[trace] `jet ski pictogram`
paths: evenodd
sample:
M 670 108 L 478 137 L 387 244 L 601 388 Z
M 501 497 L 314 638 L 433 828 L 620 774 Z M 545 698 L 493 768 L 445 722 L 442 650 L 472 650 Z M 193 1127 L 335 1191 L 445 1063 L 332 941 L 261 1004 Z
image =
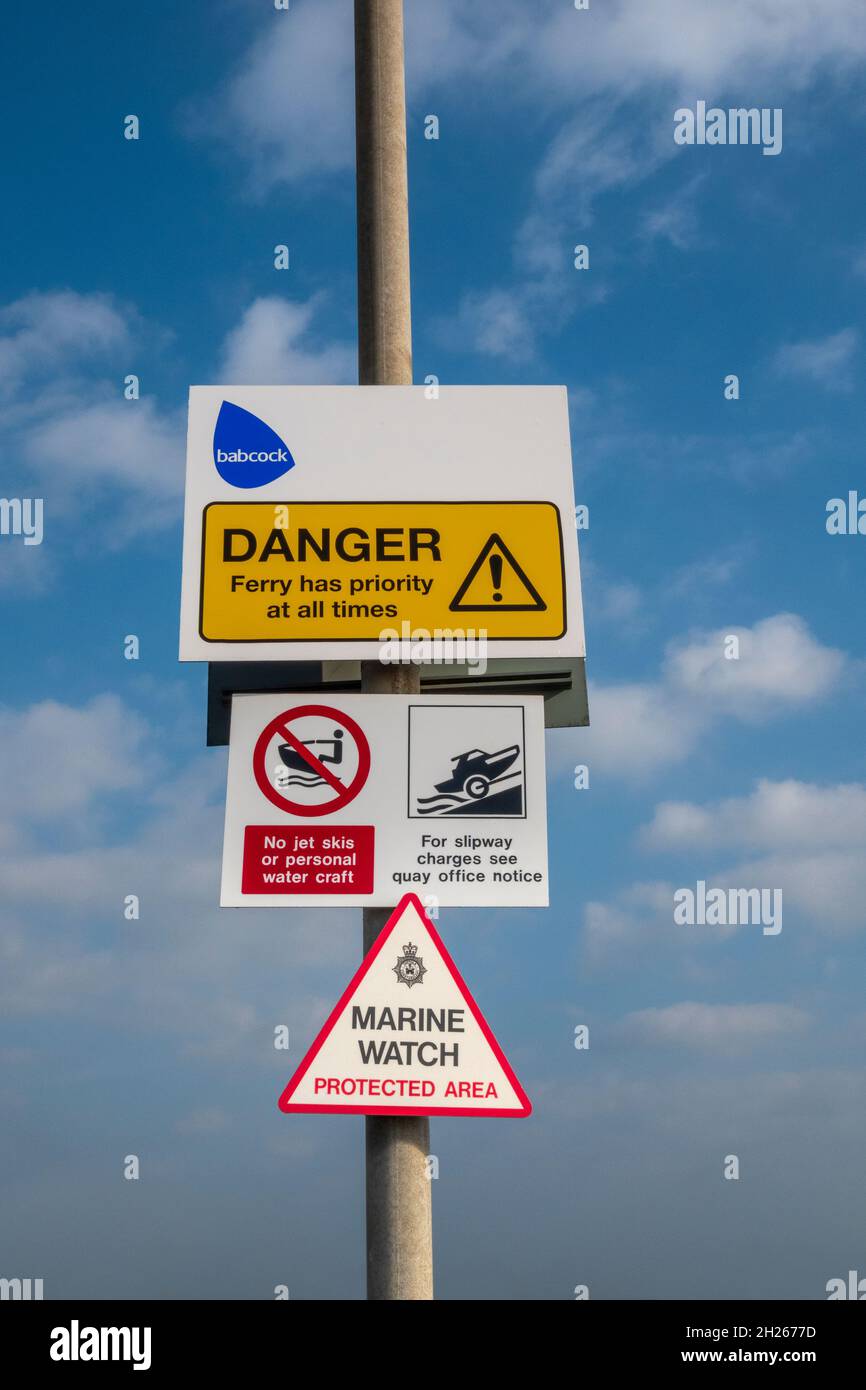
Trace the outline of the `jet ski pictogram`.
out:
M 283 768 L 278 765 L 273 769 L 272 780 L 279 789 L 294 785 L 301 785 L 307 787 L 326 786 L 326 781 L 312 766 L 298 749 L 287 743 L 278 745 L 278 751 Z M 334 729 L 332 738 L 307 739 L 302 742 L 322 764 L 340 765 L 343 761 L 344 745 L 344 730 Z M 339 774 L 334 773 L 335 778 L 340 781 Z

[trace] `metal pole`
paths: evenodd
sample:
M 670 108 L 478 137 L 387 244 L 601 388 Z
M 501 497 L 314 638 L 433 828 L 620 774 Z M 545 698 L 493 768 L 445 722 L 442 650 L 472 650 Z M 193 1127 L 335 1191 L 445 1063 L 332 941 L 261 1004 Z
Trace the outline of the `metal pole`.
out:
M 357 195 L 359 379 L 361 385 L 407 385 L 412 383 L 411 320 L 403 28 L 403 0 L 355 0 L 356 175 Z M 366 1117 L 366 1196 L 367 1296 L 369 1300 L 427 1300 L 433 1298 L 431 1187 L 425 1161 L 430 1149 L 428 1117 Z M 386 667 L 376 662 L 362 663 L 362 689 L 367 692 L 418 693 L 421 671 L 415 666 Z M 364 948 L 365 954 L 384 925 L 390 909 L 364 909 Z

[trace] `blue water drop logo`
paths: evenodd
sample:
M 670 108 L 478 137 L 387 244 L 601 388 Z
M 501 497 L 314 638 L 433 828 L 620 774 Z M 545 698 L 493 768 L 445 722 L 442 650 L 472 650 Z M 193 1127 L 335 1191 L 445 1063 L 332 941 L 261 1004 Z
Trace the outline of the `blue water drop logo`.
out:
M 224 399 L 215 424 L 213 444 L 214 462 L 219 475 L 232 486 L 245 489 L 258 488 L 282 476 L 296 465 L 288 448 L 278 434 L 255 414 Z

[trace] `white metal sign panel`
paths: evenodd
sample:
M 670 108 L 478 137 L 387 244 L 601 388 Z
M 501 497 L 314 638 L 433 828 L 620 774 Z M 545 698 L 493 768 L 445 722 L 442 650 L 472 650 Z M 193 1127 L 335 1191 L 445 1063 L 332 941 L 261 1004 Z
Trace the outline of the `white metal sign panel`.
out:
M 344 694 L 314 694 L 235 695 L 232 704 L 221 901 L 222 906 L 390 905 L 410 889 L 431 906 L 547 906 L 548 887 L 543 697 L 489 696 L 461 700 L 451 696 Z
M 584 638 L 566 389 L 562 387 L 443 387 L 435 400 L 426 387 L 221 387 L 190 388 L 180 649 L 183 660 L 379 659 L 385 644 L 443 634 L 474 641 L 483 633 L 490 657 L 584 656 Z

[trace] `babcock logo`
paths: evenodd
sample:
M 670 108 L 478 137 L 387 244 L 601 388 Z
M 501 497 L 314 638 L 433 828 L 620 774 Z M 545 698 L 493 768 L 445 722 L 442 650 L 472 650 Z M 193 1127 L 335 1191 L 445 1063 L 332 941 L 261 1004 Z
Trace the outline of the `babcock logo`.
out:
M 221 477 L 232 486 L 246 489 L 260 487 L 282 476 L 295 466 L 295 461 L 282 439 L 262 420 L 254 414 L 227 401 L 223 401 L 216 422 L 213 444 L 215 466 Z

